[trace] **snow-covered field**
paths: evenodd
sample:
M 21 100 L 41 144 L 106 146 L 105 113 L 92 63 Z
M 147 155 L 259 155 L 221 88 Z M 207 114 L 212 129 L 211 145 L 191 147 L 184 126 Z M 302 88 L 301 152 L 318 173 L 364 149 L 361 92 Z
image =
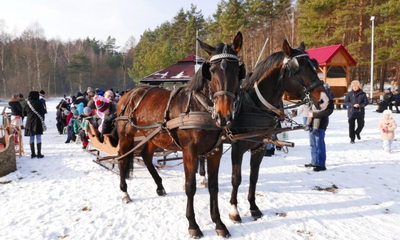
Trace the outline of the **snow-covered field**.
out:
M 247 196 L 249 169 L 249 153 L 246 153 L 243 169 L 243 178 L 238 201 L 243 223 L 235 224 L 229 220 L 231 181 L 230 151 L 223 155 L 219 178 L 219 205 L 222 218 L 234 239 L 389 239 L 400 239 L 400 180 L 400 141 L 394 141 L 392 154 L 383 152 L 377 124 L 382 115 L 373 111 L 377 107 L 367 106 L 366 125 L 361 135 L 362 139 L 354 144 L 349 144 L 347 117 L 346 110 L 335 110 L 330 119 L 330 124 L 326 133 L 327 155 L 327 172 L 314 172 L 310 169 L 298 167 L 310 162 L 308 132 L 300 131 L 289 132 L 289 140 L 295 142 L 296 146 L 290 149 L 288 155 L 279 150 L 274 157 L 263 157 L 257 189 L 257 203 L 264 215 L 261 219 L 255 221 L 250 217 Z M 156 193 L 156 187 L 150 175 L 142 165 L 135 163 L 134 178 L 128 181 L 128 190 L 133 202 L 127 205 L 122 205 L 118 176 L 92 162 L 94 157 L 81 149 L 81 144 L 65 144 L 66 135 L 59 135 L 55 126 L 55 107 L 60 99 L 53 98 L 47 102 L 49 112 L 46 118 L 48 130 L 42 137 L 44 159 L 30 159 L 28 139 L 24 137 L 25 155 L 17 160 L 18 170 L 0 179 L 0 239 L 10 240 L 32 239 L 189 239 L 188 224 L 185 216 L 186 196 L 183 190 L 183 165 L 159 171 L 168 195 L 160 198 Z M 199 186 L 195 198 L 196 219 L 206 239 L 218 239 L 209 212 L 209 199 L 208 190 Z M 394 114 L 395 121 L 400 125 L 400 114 Z M 335 192 L 319 191 L 331 187 Z M 301 117 L 296 117 L 297 122 L 302 122 Z

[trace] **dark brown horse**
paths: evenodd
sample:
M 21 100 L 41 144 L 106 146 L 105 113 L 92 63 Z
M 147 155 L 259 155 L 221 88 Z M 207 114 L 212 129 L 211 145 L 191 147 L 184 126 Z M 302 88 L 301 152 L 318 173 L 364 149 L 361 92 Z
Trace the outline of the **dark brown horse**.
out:
M 189 84 L 171 91 L 158 87 L 145 86 L 136 88 L 125 94 L 118 104 L 117 113 L 119 120 L 117 126 L 120 150 L 118 155 L 123 156 L 133 148 L 133 142 L 134 134 L 139 130 L 148 139 L 141 152 L 141 156 L 157 185 L 157 194 L 162 195 L 166 194 L 161 179 L 152 163 L 153 154 L 157 148 L 182 151 L 184 164 L 185 178 L 185 189 L 187 197 L 186 216 L 189 222 L 189 234 L 196 239 L 203 235 L 195 220 L 194 207 L 194 197 L 196 190 L 195 174 L 198 166 L 197 159 L 199 155 L 207 155 L 208 164 L 207 168 L 209 179 L 210 207 L 212 221 L 216 224 L 216 232 L 223 237 L 230 237 L 229 232 L 221 220 L 218 205 L 218 174 L 222 149 L 221 137 L 223 133 L 222 128 L 230 125 L 234 101 L 240 85 L 239 80 L 245 77 L 244 65 L 240 66 L 237 55 L 242 46 L 242 35 L 239 31 L 231 45 L 220 43 L 214 48 L 199 40 L 200 46 L 208 55 L 208 59 L 197 72 Z M 125 204 L 132 201 L 127 192 L 127 184 L 125 180 L 128 176 L 133 157 L 131 153 L 126 157 L 121 158 L 119 162 L 120 176 L 120 188 L 123 193 L 122 199 Z
M 282 106 L 282 97 L 285 91 L 295 95 L 305 102 L 310 101 L 316 111 L 326 108 L 329 100 L 322 82 L 317 76 L 318 62 L 314 59 L 310 59 L 305 50 L 304 42 L 298 49 L 292 49 L 285 39 L 283 45 L 283 51 L 272 54 L 255 67 L 253 72 L 249 74 L 243 82 L 242 87 L 241 103 L 235 116 L 231 129 L 234 134 L 248 133 L 273 128 L 275 128 L 278 121 L 282 116 L 283 111 Z M 237 208 L 237 200 L 238 188 L 242 181 L 241 172 L 243 155 L 246 151 L 251 150 L 250 166 L 251 166 L 248 200 L 250 204 L 250 210 L 252 217 L 256 219 L 263 215 L 256 204 L 255 192 L 259 174 L 259 168 L 265 152 L 265 144 L 261 138 L 261 142 L 242 140 L 232 142 L 231 158 L 232 160 L 232 182 L 233 188 L 230 201 L 231 204 L 230 219 L 236 222 L 241 222 L 241 218 Z M 270 135 L 261 137 L 272 137 Z

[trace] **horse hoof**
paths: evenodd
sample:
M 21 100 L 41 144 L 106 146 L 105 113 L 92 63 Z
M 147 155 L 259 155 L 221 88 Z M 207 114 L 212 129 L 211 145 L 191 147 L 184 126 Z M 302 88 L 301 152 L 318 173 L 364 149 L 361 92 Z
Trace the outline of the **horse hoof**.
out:
M 228 238 L 231 237 L 231 236 L 228 230 L 226 228 L 224 229 L 216 229 L 216 231 L 217 235 L 224 238 Z
M 254 221 L 258 220 L 259 219 L 263 216 L 262 212 L 258 209 L 256 210 L 252 210 L 250 211 L 252 218 L 253 216 Z
M 204 236 L 203 235 L 203 234 L 200 229 L 189 229 L 189 233 L 192 238 L 195 239 L 199 239 Z
M 241 215 L 235 214 L 237 215 L 229 214 L 229 217 L 231 220 L 232 221 L 235 223 L 241 223 L 242 221 L 241 217 L 239 216 Z
M 123 193 L 122 200 L 122 202 L 125 204 L 127 204 L 133 201 L 131 199 L 130 197 L 127 193 Z
M 159 196 L 163 196 L 167 195 L 165 190 L 163 188 L 162 190 L 158 190 L 156 191 L 158 195 Z

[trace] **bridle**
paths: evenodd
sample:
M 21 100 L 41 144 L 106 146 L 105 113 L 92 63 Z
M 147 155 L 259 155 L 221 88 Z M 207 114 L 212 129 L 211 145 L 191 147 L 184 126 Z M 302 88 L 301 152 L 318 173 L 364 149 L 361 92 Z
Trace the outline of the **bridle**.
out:
M 228 53 L 228 46 L 226 43 L 223 50 L 221 54 L 217 54 L 211 57 L 207 62 L 212 66 L 218 63 L 220 63 L 220 67 L 224 72 L 227 66 L 227 62 L 237 62 L 241 62 L 238 56 Z M 227 96 L 232 97 L 234 100 L 233 104 L 234 106 L 237 99 L 237 93 L 239 89 L 239 83 L 236 93 L 226 90 L 220 90 L 214 93 L 213 92 L 211 86 L 211 82 L 209 82 L 209 98 L 212 102 L 213 104 L 212 117 L 214 120 L 215 116 L 215 102 L 216 97 L 224 95 Z M 239 78 L 238 81 L 240 80 Z
M 317 67 L 315 66 L 314 65 L 310 59 L 308 54 L 304 52 L 304 54 L 297 55 L 291 58 L 285 56 L 283 63 L 284 64 L 281 70 L 281 74 L 278 81 L 280 84 L 282 90 L 285 91 L 283 87 L 283 79 L 286 69 L 289 73 L 289 77 L 292 77 L 295 81 L 301 88 L 302 89 L 301 100 L 306 103 L 310 101 L 310 92 L 314 90 L 316 88 L 321 85 L 325 82 L 322 81 L 318 78 L 317 80 L 313 81 L 306 87 L 296 78 L 295 73 L 299 71 L 300 68 L 297 59 L 302 57 L 307 58 L 315 73 L 317 74 Z
M 295 105 L 296 107 L 304 104 L 308 104 L 310 101 L 310 92 L 319 86 L 324 84 L 320 79 L 314 81 L 310 84 L 308 86 L 304 86 L 298 79 L 295 75 L 299 70 L 300 68 L 298 63 L 297 58 L 306 57 L 315 72 L 317 73 L 317 69 L 314 65 L 310 59 L 308 53 L 303 53 L 305 54 L 300 54 L 290 58 L 286 56 L 283 61 L 283 66 L 281 70 L 280 76 L 278 80 L 278 83 L 280 87 L 280 91 L 283 92 L 286 90 L 283 87 L 283 80 L 286 70 L 288 71 L 289 77 L 293 78 L 303 91 L 301 95 L 301 102 Z M 262 95 L 258 87 L 258 83 L 255 81 L 254 86 L 257 96 L 262 104 L 279 115 L 280 115 L 281 111 L 277 108 L 272 105 L 273 104 L 268 103 Z

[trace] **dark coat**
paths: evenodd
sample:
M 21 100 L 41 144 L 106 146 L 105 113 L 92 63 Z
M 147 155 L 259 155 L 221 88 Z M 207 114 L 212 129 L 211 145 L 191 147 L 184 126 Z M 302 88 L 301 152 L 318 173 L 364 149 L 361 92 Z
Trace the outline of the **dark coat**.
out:
M 14 98 L 10 99 L 8 103 L 11 108 L 11 115 L 16 116 L 23 116 L 23 110 L 21 105 L 18 99 L 17 99 Z
M 316 118 L 320 119 L 320 122 L 319 129 L 323 129 L 326 130 L 329 122 L 329 116 L 333 113 L 334 107 L 334 103 L 332 99 L 330 99 L 327 107 L 325 110 L 318 112 L 314 112 L 312 121 Z M 313 126 L 313 122 L 311 122 L 310 126 Z
M 396 93 L 398 94 L 394 94 L 392 100 L 393 101 L 395 101 L 395 104 L 398 105 L 400 104 L 400 93 Z
M 109 114 L 105 115 L 104 118 L 102 134 L 104 134 L 111 133 L 113 128 L 115 127 L 115 123 L 114 121 L 116 117 L 116 104 L 110 104 L 109 107 L 110 109 Z
M 348 118 L 364 118 L 365 116 L 365 108 L 368 104 L 368 99 L 365 92 L 360 89 L 359 91 L 355 92 L 353 90 L 347 94 L 345 98 L 344 103 L 348 108 Z M 352 106 L 359 103 L 360 107 L 356 108 Z
M 25 128 L 25 136 L 30 136 L 31 131 L 34 135 L 39 135 L 43 134 L 43 130 L 42 123 L 40 119 L 32 110 L 28 104 L 27 105 L 24 110 L 27 114 L 27 116 Z M 39 92 L 35 91 L 31 91 L 29 94 L 28 98 L 28 102 L 30 102 L 32 106 L 42 117 L 44 120 L 44 114 L 46 113 L 46 109 L 44 107 L 42 103 L 39 99 Z

